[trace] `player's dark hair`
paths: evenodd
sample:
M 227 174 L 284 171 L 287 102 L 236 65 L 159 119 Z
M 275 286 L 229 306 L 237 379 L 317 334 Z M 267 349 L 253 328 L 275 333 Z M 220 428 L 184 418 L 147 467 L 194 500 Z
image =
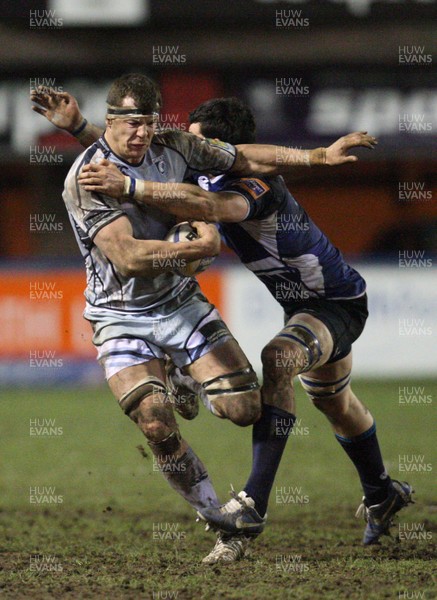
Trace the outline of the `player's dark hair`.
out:
M 256 138 L 256 127 L 253 115 L 249 107 L 239 99 L 234 97 L 227 98 L 218 98 L 209 100 L 201 104 L 189 114 L 189 118 L 190 124 L 199 122 L 202 135 L 208 138 L 218 138 L 224 141 L 235 145 L 239 144 L 254 143 Z
M 122 75 L 112 83 L 107 96 L 107 103 L 112 106 L 121 106 L 123 99 L 127 96 L 132 97 L 135 101 L 136 106 L 148 114 L 159 110 L 162 104 L 161 94 L 158 85 L 152 80 L 144 75 L 136 73 Z

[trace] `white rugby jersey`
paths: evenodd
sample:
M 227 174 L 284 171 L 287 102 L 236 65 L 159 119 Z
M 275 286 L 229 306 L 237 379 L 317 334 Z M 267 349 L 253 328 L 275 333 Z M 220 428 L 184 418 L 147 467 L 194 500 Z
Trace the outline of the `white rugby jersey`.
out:
M 156 208 L 140 205 L 133 201 L 118 201 L 102 194 L 85 191 L 77 182 L 78 175 L 84 164 L 100 162 L 104 157 L 114 163 L 124 174 L 135 178 L 159 182 L 181 182 L 194 172 L 222 173 L 229 170 L 235 162 L 236 150 L 232 145 L 213 140 L 202 140 L 191 134 L 178 131 L 168 131 L 154 135 L 150 148 L 141 162 L 133 166 L 112 152 L 103 136 L 76 159 L 66 178 L 63 197 L 78 244 L 86 263 L 87 285 L 85 293 L 88 315 L 103 309 L 127 312 L 151 309 L 178 295 L 191 280 L 171 272 L 161 274 L 156 277 L 123 277 L 115 266 L 99 249 L 93 241 L 98 231 L 121 216 L 126 216 L 131 223 L 135 239 L 163 240 L 171 227 L 175 224 L 177 218 L 162 212 Z

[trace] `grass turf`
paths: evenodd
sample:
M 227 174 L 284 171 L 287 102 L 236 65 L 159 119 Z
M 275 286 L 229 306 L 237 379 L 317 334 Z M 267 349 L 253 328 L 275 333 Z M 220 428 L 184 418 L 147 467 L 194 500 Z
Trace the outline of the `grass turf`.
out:
M 437 528 L 435 489 L 436 450 L 434 441 L 437 382 L 391 381 L 382 382 L 356 381 L 353 388 L 376 416 L 381 445 L 391 476 L 409 481 L 416 490 L 416 503 L 401 513 L 392 532 L 402 540 L 384 538 L 382 546 L 365 548 L 360 545 L 363 523 L 352 518 L 362 493 L 354 469 L 334 439 L 325 418 L 313 408 L 298 389 L 298 423 L 288 445 L 270 498 L 268 528 L 251 546 L 250 557 L 231 565 L 202 566 L 200 560 L 214 544 L 214 537 L 194 522 L 192 509 L 169 488 L 157 470 L 141 434 L 121 412 L 107 389 L 2 391 L 1 426 L 1 594 L 7 598 L 102 598 L 253 599 L 270 598 L 325 599 L 433 598 L 437 596 L 434 568 Z M 180 424 L 184 435 L 207 464 L 220 498 L 226 499 L 230 481 L 239 490 L 250 470 L 250 428 L 240 429 L 203 411 L 194 422 Z M 432 403 L 407 405 L 399 402 L 399 387 L 423 386 Z M 58 435 L 30 435 L 30 419 L 37 419 L 36 429 L 47 419 Z M 408 472 L 399 472 L 400 457 L 406 456 Z M 146 448 L 146 458 L 137 448 L 140 444 Z

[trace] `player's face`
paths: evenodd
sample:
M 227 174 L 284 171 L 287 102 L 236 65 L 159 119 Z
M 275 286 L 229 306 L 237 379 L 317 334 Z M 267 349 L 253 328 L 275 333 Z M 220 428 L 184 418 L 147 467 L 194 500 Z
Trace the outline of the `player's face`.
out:
M 151 143 L 156 127 L 156 121 L 155 116 L 151 115 L 146 117 L 119 118 L 112 119 L 108 121 L 106 134 L 107 140 L 113 151 L 128 162 L 133 163 L 137 163 L 142 160 Z M 122 106 L 132 107 L 135 106 L 135 102 L 130 96 L 123 99 Z

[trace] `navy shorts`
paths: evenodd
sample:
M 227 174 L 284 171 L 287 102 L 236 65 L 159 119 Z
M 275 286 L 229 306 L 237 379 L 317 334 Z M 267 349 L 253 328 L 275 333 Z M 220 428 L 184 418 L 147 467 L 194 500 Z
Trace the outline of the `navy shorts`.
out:
M 334 344 L 333 351 L 327 363 L 335 362 L 343 358 L 349 354 L 353 343 L 361 334 L 364 328 L 368 316 L 367 301 L 367 296 L 366 294 L 358 298 L 349 300 L 331 300 L 315 298 L 302 302 L 300 306 L 295 306 L 292 311 L 285 314 L 285 323 L 295 314 L 304 313 L 310 314 L 324 323 L 329 330 L 332 336 Z

